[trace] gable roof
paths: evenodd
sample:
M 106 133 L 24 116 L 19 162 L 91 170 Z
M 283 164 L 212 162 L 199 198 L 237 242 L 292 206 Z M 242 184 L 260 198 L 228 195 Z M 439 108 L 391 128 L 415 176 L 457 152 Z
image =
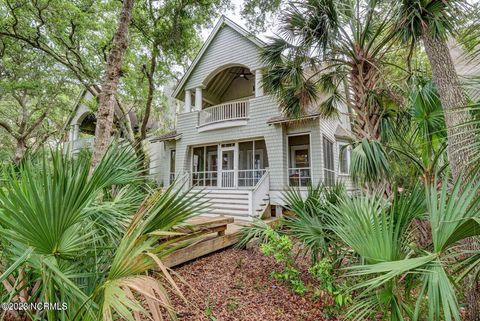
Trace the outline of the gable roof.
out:
M 213 40 L 225 24 L 237 32 L 244 37 L 252 42 L 259 47 L 263 47 L 267 44 L 261 40 L 257 37 L 228 18 L 226 16 L 222 15 L 207 39 L 195 57 L 193 61 L 186 72 L 183 76 L 178 84 L 176 85 L 172 94 L 172 97 L 176 98 L 184 86 L 186 82 L 195 68 L 197 64 L 201 59 Z

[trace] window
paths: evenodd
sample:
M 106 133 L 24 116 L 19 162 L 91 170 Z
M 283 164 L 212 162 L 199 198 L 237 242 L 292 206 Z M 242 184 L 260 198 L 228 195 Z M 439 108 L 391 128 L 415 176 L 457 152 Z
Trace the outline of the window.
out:
M 171 150 L 170 153 L 170 184 L 174 181 L 175 177 L 175 164 L 176 154 L 176 150 Z
M 339 161 L 339 173 L 342 175 L 348 175 L 349 173 L 350 162 L 351 154 L 351 150 L 348 144 L 344 143 L 339 143 L 338 145 Z
M 333 186 L 335 183 L 335 176 L 334 161 L 333 142 L 324 137 L 323 138 L 323 150 L 324 172 L 324 184 L 327 186 Z
M 296 186 L 303 187 L 307 186 L 311 184 L 310 151 L 310 137 L 307 133 L 306 135 L 297 135 L 288 137 L 289 159 L 289 166 L 288 170 L 289 184 L 291 186 Z

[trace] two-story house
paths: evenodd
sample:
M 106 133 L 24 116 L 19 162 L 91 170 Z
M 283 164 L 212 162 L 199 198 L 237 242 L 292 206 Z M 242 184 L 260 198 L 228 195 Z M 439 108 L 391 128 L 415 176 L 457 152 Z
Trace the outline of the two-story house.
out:
M 183 102 L 183 111 L 177 115 L 176 130 L 156 138 L 151 148 L 153 152 L 152 166 L 159 182 L 165 186 L 173 182 L 174 178 L 187 179 L 190 186 L 204 189 L 210 202 L 209 215 L 229 215 L 244 219 L 262 216 L 272 210 L 278 213 L 283 205 L 282 193 L 290 187 L 305 188 L 309 185 L 321 182 L 330 185 L 338 181 L 344 181 L 348 189 L 353 189 L 348 175 L 350 156 L 349 147 L 343 148 L 350 142 L 349 119 L 345 110 L 340 110 L 340 117 L 333 119 L 322 118 L 318 113 L 311 113 L 299 119 L 288 119 L 282 115 L 278 105 L 272 96 L 266 95 L 262 89 L 262 65 L 260 54 L 264 43 L 227 18 L 222 16 L 183 77 L 174 90 L 173 97 Z

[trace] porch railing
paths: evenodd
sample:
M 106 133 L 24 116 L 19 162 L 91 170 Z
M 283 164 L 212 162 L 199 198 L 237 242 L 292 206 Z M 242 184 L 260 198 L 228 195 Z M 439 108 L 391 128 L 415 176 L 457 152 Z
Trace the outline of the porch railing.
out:
M 289 168 L 288 171 L 289 186 L 300 187 L 306 187 L 310 185 L 311 185 L 311 168 L 309 167 L 304 167 L 300 168 Z
M 264 169 L 262 174 L 258 180 L 255 184 L 251 195 L 250 206 L 251 206 L 250 211 L 251 215 L 255 216 L 260 218 L 264 212 L 266 208 L 270 202 L 269 192 L 270 188 L 269 173 L 269 169 Z
M 268 170 L 264 169 L 255 169 L 251 170 L 239 170 L 238 173 L 238 186 L 241 187 L 254 187 L 260 180 L 266 172 Z
M 199 127 L 208 124 L 226 121 L 233 120 L 238 120 L 247 118 L 249 113 L 249 101 L 237 101 L 235 102 L 225 103 L 207 108 L 199 112 L 198 125 Z
M 236 187 L 243 188 L 252 188 L 256 186 L 262 178 L 267 173 L 267 169 L 251 169 L 247 170 L 236 170 L 212 171 L 200 171 L 191 173 L 191 180 L 193 186 L 225 188 L 232 188 Z M 235 184 L 235 175 L 237 172 L 237 184 Z M 221 187 L 220 184 L 220 174 L 221 176 Z
M 217 187 L 218 177 L 218 172 L 216 171 L 199 171 L 197 172 L 192 172 L 191 174 L 192 180 L 192 184 L 193 186 L 197 186 L 208 187 L 208 186 Z

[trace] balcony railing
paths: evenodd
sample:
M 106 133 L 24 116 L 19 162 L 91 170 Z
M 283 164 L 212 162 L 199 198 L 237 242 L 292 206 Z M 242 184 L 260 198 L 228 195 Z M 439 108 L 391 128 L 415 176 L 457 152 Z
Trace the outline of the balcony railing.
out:
M 311 185 L 311 168 L 309 167 L 305 167 L 301 168 L 289 168 L 288 170 L 289 186 L 300 187 L 306 187 L 310 185 Z
M 237 101 L 235 102 L 225 103 L 207 108 L 199 112 L 198 127 L 206 125 L 225 121 L 238 120 L 246 119 L 249 114 L 249 101 Z

